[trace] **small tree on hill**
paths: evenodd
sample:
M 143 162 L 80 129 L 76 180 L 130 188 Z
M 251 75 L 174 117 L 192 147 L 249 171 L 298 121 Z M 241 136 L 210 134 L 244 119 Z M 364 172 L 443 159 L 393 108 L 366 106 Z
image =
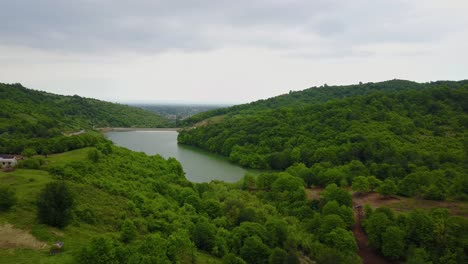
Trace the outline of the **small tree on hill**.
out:
M 5 211 L 12 207 L 16 202 L 16 198 L 14 190 L 9 187 L 5 186 L 0 186 L 0 211 Z
M 73 197 L 67 185 L 63 182 L 54 182 L 47 184 L 40 194 L 37 204 L 38 208 L 38 217 L 41 222 L 49 225 L 54 226 L 61 228 L 65 227 L 69 222 L 71 218 L 71 211 L 73 204 Z
M 359 177 L 355 177 L 352 184 L 352 189 L 357 192 L 360 193 L 364 193 L 369 192 L 370 188 L 369 187 L 369 182 L 367 178 L 368 177 L 362 176 L 357 176 Z

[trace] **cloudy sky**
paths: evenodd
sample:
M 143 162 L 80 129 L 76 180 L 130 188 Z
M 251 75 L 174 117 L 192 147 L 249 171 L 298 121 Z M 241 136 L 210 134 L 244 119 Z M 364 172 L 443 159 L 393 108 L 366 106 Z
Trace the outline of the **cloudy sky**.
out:
M 468 78 L 468 0 L 247 0 L 180 1 L 136 0 L 129 1 L 111 0 L 0 0 L 0 82 L 14 83 L 19 82 L 27 87 L 62 94 L 74 94 L 117 102 L 169 102 L 236 103 L 247 102 L 313 86 L 389 80 L 394 78 L 414 80 L 422 82 L 436 80 L 459 80 Z

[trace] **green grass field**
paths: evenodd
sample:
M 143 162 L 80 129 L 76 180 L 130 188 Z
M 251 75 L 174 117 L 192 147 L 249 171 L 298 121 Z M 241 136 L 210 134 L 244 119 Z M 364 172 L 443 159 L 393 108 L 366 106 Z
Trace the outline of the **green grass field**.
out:
M 73 254 L 94 237 L 106 234 L 112 235 L 118 228 L 117 222 L 126 203 L 125 199 L 107 193 L 94 187 L 75 183 L 69 183 L 75 197 L 76 211 L 88 209 L 94 211 L 98 222 L 91 224 L 78 224 L 74 221 L 63 230 L 40 224 L 37 220 L 36 200 L 40 192 L 46 184 L 55 179 L 47 171 L 19 169 L 12 172 L 0 172 L 0 185 L 10 185 L 16 191 L 17 202 L 15 206 L 6 212 L 0 212 L 0 225 L 11 224 L 16 228 L 29 232 L 40 241 L 46 242 L 49 246 L 56 241 L 65 241 L 65 252 L 52 257 L 48 253 L 49 247 L 40 250 L 15 248 L 0 248 L 0 263 L 71 263 L 73 259 Z M 88 149 L 84 148 L 60 154 L 50 155 L 46 160 L 48 165 L 62 165 L 68 162 L 85 160 Z

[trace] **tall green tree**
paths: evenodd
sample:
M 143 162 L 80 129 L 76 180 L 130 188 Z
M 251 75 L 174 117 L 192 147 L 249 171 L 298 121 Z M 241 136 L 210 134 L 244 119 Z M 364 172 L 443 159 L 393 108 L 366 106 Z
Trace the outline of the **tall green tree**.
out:
M 40 194 L 37 202 L 38 212 L 38 217 L 41 222 L 49 225 L 54 226 L 61 228 L 65 227 L 69 223 L 71 219 L 71 213 L 72 207 L 74 203 L 74 199 L 72 194 L 67 184 L 61 181 L 58 181 L 47 184 Z
M 351 206 L 352 206 L 352 197 L 350 193 L 344 189 L 340 188 L 335 184 L 333 184 L 335 183 L 327 185 L 327 186 L 322 192 L 321 194 L 323 202 L 325 203 L 329 201 L 337 201 L 340 205 Z

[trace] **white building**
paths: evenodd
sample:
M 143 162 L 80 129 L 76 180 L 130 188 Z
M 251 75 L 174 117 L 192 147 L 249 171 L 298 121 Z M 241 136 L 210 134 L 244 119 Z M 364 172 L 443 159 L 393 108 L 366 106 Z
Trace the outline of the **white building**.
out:
M 17 165 L 18 161 L 18 160 L 22 159 L 22 157 L 17 155 L 6 155 L 0 154 L 0 168 L 13 167 Z

